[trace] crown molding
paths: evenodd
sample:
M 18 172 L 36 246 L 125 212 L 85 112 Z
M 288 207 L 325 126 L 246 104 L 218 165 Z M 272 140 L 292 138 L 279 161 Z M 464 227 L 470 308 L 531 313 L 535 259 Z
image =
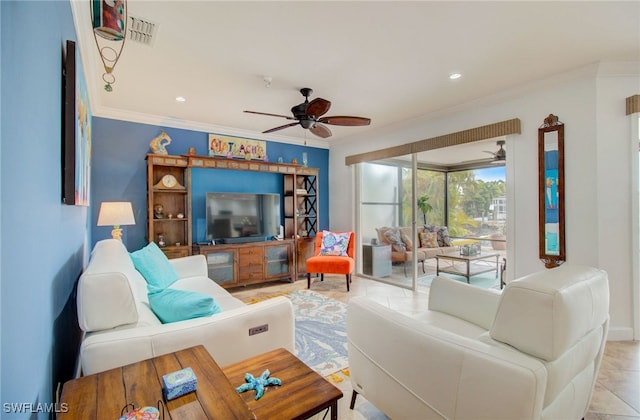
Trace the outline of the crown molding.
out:
M 329 142 L 316 139 L 303 139 L 296 137 L 277 135 L 271 135 L 267 136 L 260 132 L 252 131 L 182 119 L 135 112 L 106 107 L 100 107 L 91 110 L 94 117 L 99 117 L 118 120 L 157 126 L 220 134 L 252 139 L 269 141 L 318 148 L 329 149 Z

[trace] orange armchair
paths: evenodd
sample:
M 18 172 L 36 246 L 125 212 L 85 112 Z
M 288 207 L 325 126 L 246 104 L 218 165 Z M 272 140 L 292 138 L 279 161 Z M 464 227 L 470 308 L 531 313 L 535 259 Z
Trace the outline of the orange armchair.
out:
M 347 248 L 347 256 L 320 255 L 323 241 L 323 233 L 320 231 L 316 237 L 314 256 L 306 259 L 306 265 L 308 288 L 310 288 L 311 282 L 311 273 L 319 273 L 323 282 L 325 273 L 336 274 L 344 274 L 346 277 L 347 291 L 350 289 L 351 277 L 355 267 L 355 232 L 349 232 L 349 240 Z

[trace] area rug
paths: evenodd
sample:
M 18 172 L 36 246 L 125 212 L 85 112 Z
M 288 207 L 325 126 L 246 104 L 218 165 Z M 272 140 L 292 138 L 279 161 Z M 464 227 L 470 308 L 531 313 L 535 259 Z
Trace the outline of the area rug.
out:
M 330 376 L 339 372 L 348 375 L 348 357 L 346 327 L 346 304 L 309 290 L 298 290 L 285 295 L 293 302 L 295 317 L 295 338 L 296 356 L 308 366 L 324 377 Z

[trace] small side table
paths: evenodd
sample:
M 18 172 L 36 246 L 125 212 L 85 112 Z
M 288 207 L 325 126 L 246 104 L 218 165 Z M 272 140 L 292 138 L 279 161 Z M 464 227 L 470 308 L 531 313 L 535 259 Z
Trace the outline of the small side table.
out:
M 391 245 L 385 244 L 379 244 L 375 245 L 369 244 L 363 244 L 363 274 L 370 275 L 377 277 L 383 277 L 390 276 L 392 271 L 391 256 Z
M 245 382 L 244 377 L 246 373 L 250 373 L 256 377 L 263 373 L 265 369 L 269 369 L 271 375 L 283 381 L 281 386 L 269 386 L 265 388 L 265 393 L 260 399 L 255 400 L 255 391 L 249 391 L 239 394 L 249 408 L 255 415 L 257 419 L 283 419 L 298 420 L 305 419 L 328 408 L 330 409 L 330 419 L 338 420 L 338 411 L 337 401 L 344 395 L 340 390 L 306 365 L 287 350 L 280 348 L 228 366 L 223 368 L 223 372 L 234 387 L 241 385 Z

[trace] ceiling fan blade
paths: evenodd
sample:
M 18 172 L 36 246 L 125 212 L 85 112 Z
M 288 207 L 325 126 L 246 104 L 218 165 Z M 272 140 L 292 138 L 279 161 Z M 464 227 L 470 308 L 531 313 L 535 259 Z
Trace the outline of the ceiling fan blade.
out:
M 269 133 L 283 129 L 300 124 L 297 122 L 293 122 L 295 123 L 291 123 L 280 126 L 264 131 L 262 132 L 265 133 Z
M 272 116 L 276 117 L 280 117 L 292 120 L 296 119 L 290 116 L 289 116 L 278 114 L 268 113 L 253 111 L 246 110 L 242 112 L 260 115 Z
M 325 126 L 319 123 L 317 123 L 308 129 L 313 133 L 313 134 L 322 138 L 327 138 L 331 136 L 332 134 L 328 127 Z
M 308 105 L 306 111 L 306 116 L 313 116 L 317 118 L 325 114 L 329 110 L 331 106 L 331 102 L 322 98 L 314 98 Z
M 332 125 L 347 126 L 364 126 L 369 125 L 371 121 L 369 118 L 350 116 L 332 116 L 328 117 L 324 117 L 319 119 L 318 121 L 324 123 Z

